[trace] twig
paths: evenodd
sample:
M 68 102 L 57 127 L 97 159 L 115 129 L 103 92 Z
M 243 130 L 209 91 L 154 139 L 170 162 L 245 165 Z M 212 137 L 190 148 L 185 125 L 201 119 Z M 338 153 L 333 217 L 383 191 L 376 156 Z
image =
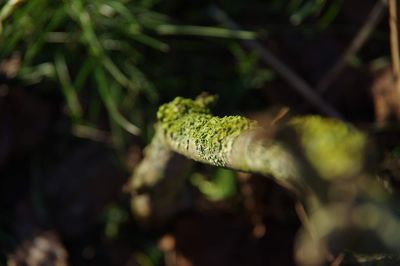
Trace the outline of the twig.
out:
M 264 62 L 269 65 L 283 78 L 299 93 L 312 105 L 317 108 L 326 115 L 337 118 L 343 119 L 343 116 L 334 108 L 317 94 L 310 85 L 309 85 L 301 78 L 258 42 L 253 40 L 242 40 L 243 45 L 250 49 L 257 51 L 261 57 Z M 240 27 L 234 22 L 221 10 L 217 7 L 213 6 L 210 9 L 211 16 L 217 21 L 223 24 L 232 29 L 236 30 L 240 30 Z
M 399 49 L 398 33 L 397 24 L 397 5 L 396 0 L 388 0 L 389 17 L 390 39 L 390 44 L 392 64 L 392 69 L 394 80 L 394 95 L 395 99 L 394 104 L 394 111 L 398 120 L 400 120 L 400 72 Z
M 369 37 L 381 20 L 383 16 L 386 4 L 384 0 L 378 0 L 374 7 L 373 7 L 364 24 L 356 36 L 355 36 L 350 45 L 347 49 L 337 61 L 331 69 L 322 77 L 320 81 L 316 87 L 316 90 L 321 94 L 325 92 L 347 64 L 352 56 L 356 54 L 368 39 Z
M 399 51 L 397 23 L 397 11 L 396 0 L 388 0 L 389 17 L 390 39 L 390 44 L 391 54 L 392 64 L 393 74 L 395 78 L 397 84 L 399 84 L 397 81 L 399 77 L 400 72 Z

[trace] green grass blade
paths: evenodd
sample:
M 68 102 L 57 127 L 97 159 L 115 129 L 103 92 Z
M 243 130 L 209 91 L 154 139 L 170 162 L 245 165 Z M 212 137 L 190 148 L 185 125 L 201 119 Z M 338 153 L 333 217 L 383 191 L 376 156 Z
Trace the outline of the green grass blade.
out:
M 114 63 L 110 58 L 106 57 L 105 56 L 102 60 L 103 65 L 108 72 L 121 86 L 126 87 L 130 87 L 130 88 L 135 90 L 136 89 L 134 85 L 126 76 Z
M 224 28 L 213 27 L 197 26 L 190 26 L 168 25 L 160 25 L 155 29 L 158 34 L 165 35 L 185 35 L 204 36 L 208 37 L 229 38 L 251 40 L 256 39 L 257 36 L 256 33 L 250 31 L 236 30 L 232 30 Z
M 169 46 L 167 44 L 156 39 L 144 34 L 131 34 L 130 36 L 137 41 L 150 47 L 160 51 L 162 52 L 166 52 L 169 50 Z
M 61 85 L 62 91 L 65 97 L 67 105 L 71 113 L 72 118 L 79 121 L 82 117 L 82 110 L 75 88 L 71 84 L 71 82 L 68 70 L 64 56 L 58 53 L 55 57 L 54 64 L 57 75 Z
M 27 66 L 22 66 L 20 70 L 19 69 L 18 77 L 22 80 L 27 84 L 33 84 L 38 83 L 44 79 L 44 78 L 55 79 L 56 77 L 54 63 L 46 62 L 45 63 L 39 64 L 31 67 Z
M 76 90 L 79 91 L 82 89 L 86 82 L 93 69 L 93 60 L 89 60 L 91 59 L 89 58 L 82 63 L 82 65 L 79 70 L 73 83 Z
M 2 25 L 5 20 L 10 16 L 11 16 L 13 12 L 19 4 L 23 2 L 23 0 L 8 0 L 6 4 L 1 8 L 0 13 L 0 34 L 1 36 L 3 27 Z
M 105 16 L 104 12 L 101 12 L 102 8 L 104 10 L 105 7 L 107 7 L 114 12 L 122 16 L 125 20 L 130 22 L 131 23 L 138 24 L 138 22 L 132 11 L 125 5 L 119 1 L 106 1 L 97 5 L 97 12 Z M 110 13 L 112 12 L 107 12 Z
M 1 47 L 0 54 L 6 55 L 12 53 L 20 42 L 24 42 L 26 37 L 27 37 L 28 33 L 32 31 L 33 26 L 31 22 L 36 13 L 38 9 L 43 10 L 42 3 L 32 0 L 28 1 L 18 9 L 14 10 L 14 12 L 12 16 L 7 23 L 4 23 L 3 28 L 3 34 L 0 41 Z
M 101 45 L 97 37 L 91 16 L 85 8 L 83 2 L 80 0 L 72 0 L 68 6 L 69 7 L 68 11 L 70 16 L 77 22 L 80 27 L 84 43 L 86 44 L 90 52 L 94 56 L 100 56 L 104 53 Z
M 106 80 L 104 71 L 99 67 L 97 67 L 94 74 L 99 93 L 107 109 L 112 120 L 113 120 L 120 126 L 130 133 L 134 135 L 140 135 L 140 129 L 127 120 L 117 109 L 117 103 L 114 101 L 113 96 L 109 88 L 110 84 Z
M 131 78 L 131 82 L 135 84 L 135 87 L 139 88 L 140 91 L 143 91 L 150 101 L 154 103 L 158 100 L 159 96 L 155 87 L 154 86 L 146 77 L 132 62 L 128 62 L 125 66 L 126 72 L 130 74 L 129 75 Z
M 62 23 L 63 23 L 66 16 L 65 12 L 61 7 L 60 9 L 55 11 L 55 12 L 51 17 L 47 25 L 43 31 L 40 31 L 40 33 L 35 42 L 28 48 L 24 57 L 24 61 L 25 65 L 26 65 L 30 64 L 34 57 L 38 54 L 44 50 L 44 46 L 47 40 L 47 36 L 49 32 L 53 31 L 56 28 Z

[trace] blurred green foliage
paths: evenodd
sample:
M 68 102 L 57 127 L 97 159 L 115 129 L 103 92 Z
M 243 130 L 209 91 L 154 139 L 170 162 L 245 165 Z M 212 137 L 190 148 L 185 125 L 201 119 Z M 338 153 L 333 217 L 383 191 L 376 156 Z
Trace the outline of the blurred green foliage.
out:
M 129 214 L 128 214 L 127 210 L 123 209 L 117 205 L 115 204 L 109 205 L 111 206 L 106 207 L 101 216 L 101 219 L 104 223 L 104 234 L 107 238 L 112 239 L 116 238 L 119 235 L 121 226 L 128 221 Z
M 212 178 L 213 179 L 207 179 L 203 174 L 199 173 L 195 173 L 190 177 L 191 182 L 208 200 L 213 201 L 219 201 L 228 199 L 236 194 L 237 189 L 236 186 L 236 179 L 234 171 L 227 169 L 221 168 L 217 168 Z
M 140 131 L 137 125 L 140 121 L 130 114 L 139 94 L 144 95 L 149 102 L 157 102 L 158 95 L 153 85 L 136 65 L 145 58 L 140 48 L 144 45 L 160 51 L 168 51 L 168 45 L 151 36 L 150 31 L 155 29 L 159 25 L 167 23 L 169 18 L 161 14 L 151 11 L 151 1 L 97 1 L 75 0 L 70 1 L 46 0 L 33 0 L 20 3 L 3 26 L 0 47 L 0 53 L 2 58 L 8 57 L 17 52 L 21 52 L 21 67 L 17 77 L 29 84 L 41 84 L 47 81 L 53 81 L 56 87 L 60 87 L 65 98 L 69 114 L 73 121 L 77 123 L 85 122 L 94 125 L 99 121 L 100 104 L 106 108 L 112 124 L 111 128 L 117 130 L 121 127 L 132 134 L 137 135 Z M 87 95 L 84 101 L 79 98 Z
M 260 58 L 259 54 L 254 51 L 249 53 L 244 50 L 239 44 L 233 43 L 229 48 L 238 63 L 237 64 L 237 71 L 241 78 L 244 88 L 260 88 L 267 82 L 271 81 L 274 77 L 274 73 L 270 69 L 261 67 Z
M 258 54 L 245 52 L 234 39 L 255 39 L 256 33 L 248 31 L 235 31 L 221 27 L 203 26 L 179 25 L 168 16 L 154 10 L 160 9 L 166 13 L 171 12 L 178 3 L 174 2 L 167 3 L 147 0 L 100 0 L 96 1 L 80 0 L 63 1 L 59 0 L 9 0 L 4 4 L 0 14 L 1 29 L 0 56 L 5 59 L 17 54 L 20 58 L 20 68 L 16 77 L 26 85 L 34 85 L 43 89 L 58 87 L 64 96 L 68 114 L 73 122 L 73 133 L 95 139 L 104 139 L 100 129 L 111 129 L 111 139 L 117 147 L 123 147 L 128 132 L 136 136 L 142 131 L 148 132 L 148 112 L 154 112 L 159 103 L 159 98 L 171 98 L 185 91 L 191 92 L 192 96 L 204 90 L 218 91 L 222 97 L 227 93 L 232 97 L 226 108 L 234 108 L 250 88 L 259 88 L 274 77 L 271 71 L 260 66 Z M 321 15 L 320 24 L 328 25 L 339 11 L 342 0 L 329 2 L 324 0 L 292 0 L 286 3 L 274 0 L 266 5 L 279 14 L 283 10 L 291 14 L 288 19 L 298 25 L 309 16 Z M 221 54 L 221 50 L 227 55 L 233 56 L 238 65 L 224 66 L 212 61 L 212 54 Z M 205 44 L 198 40 L 173 38 L 168 40 L 166 35 L 192 35 L 201 37 L 226 38 L 222 41 L 211 41 Z M 189 23 L 201 22 L 199 14 L 207 15 L 206 7 L 210 4 L 204 3 L 198 11 L 190 13 L 191 8 L 185 8 L 184 17 L 189 16 L 193 18 Z M 176 65 L 182 66 L 182 58 L 187 62 L 190 73 L 180 70 L 176 72 Z M 105 110 L 108 115 L 110 124 L 105 128 L 101 117 Z M 198 53 L 189 59 L 184 57 L 187 52 Z M 240 6 L 234 5 L 231 7 L 233 14 Z M 216 89 L 204 86 L 210 81 Z M 181 58 L 176 58 L 177 49 L 181 54 Z M 219 86 L 229 88 L 218 90 Z M 205 54 L 211 58 L 205 59 Z M 185 80 L 180 79 L 184 74 Z M 203 69 L 196 69 L 196 65 Z
M 306 0 L 308 1 L 300 0 L 291 0 L 287 5 L 287 11 L 290 15 L 290 20 L 293 25 L 297 25 L 301 24 L 305 20 L 310 17 L 314 17 L 318 16 L 318 26 L 322 28 L 326 28 L 333 20 L 339 12 L 342 4 L 344 0 L 335 0 L 331 1 L 323 0 Z
M 62 1 L 58 0 L 44 0 L 14 1 L 10 0 L 3 7 L 4 16 L 0 17 L 3 26 L 1 34 L 0 55 L 3 59 L 17 54 L 22 62 L 16 77 L 26 85 L 37 85 L 37 87 L 58 87 L 64 96 L 67 110 L 76 132 L 96 138 L 102 112 L 104 108 L 108 115 L 112 139 L 117 146 L 123 147 L 125 134 L 120 128 L 136 136 L 148 126 L 143 119 L 143 103 L 154 109 L 158 104 L 160 88 L 156 88 L 154 81 L 143 71 L 156 73 L 157 61 L 166 60 L 161 54 L 170 51 L 170 46 L 162 40 L 162 35 L 193 35 L 224 38 L 255 39 L 255 33 L 246 31 L 235 31 L 219 27 L 178 25 L 173 25 L 169 17 L 153 10 L 158 1 L 104 0 L 95 1 L 81 0 Z M 244 75 L 251 75 L 253 62 L 247 62 L 247 69 L 240 67 Z M 158 84 L 167 85 L 165 71 Z M 268 73 L 263 73 L 258 82 L 268 79 Z M 161 63 L 163 68 L 168 68 L 168 63 Z M 248 82 L 256 82 L 254 77 Z

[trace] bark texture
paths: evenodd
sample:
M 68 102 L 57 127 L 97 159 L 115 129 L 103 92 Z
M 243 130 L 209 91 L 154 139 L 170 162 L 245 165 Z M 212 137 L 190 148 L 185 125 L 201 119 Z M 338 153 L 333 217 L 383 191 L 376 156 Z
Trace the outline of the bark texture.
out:
M 256 122 L 240 116 L 217 117 L 212 115 L 208 106 L 214 99 L 209 97 L 194 100 L 178 97 L 172 102 L 162 105 L 157 114 L 160 125 L 161 134 L 169 148 L 194 160 L 201 162 L 242 171 L 254 172 L 272 176 L 276 181 L 290 188 L 304 189 L 310 186 L 320 186 L 322 182 L 352 177 L 363 171 L 367 144 L 367 137 L 349 125 L 336 120 L 323 118 L 316 116 L 295 117 L 284 124 L 265 129 L 258 126 Z M 316 182 L 317 175 L 322 181 Z M 315 180 L 310 183 L 310 178 Z
M 299 233 L 296 245 L 296 257 L 301 265 L 319 265 L 327 258 L 333 258 L 338 254 L 327 252 L 331 250 L 337 252 L 344 249 L 354 250 L 360 254 L 383 250 L 400 253 L 400 224 L 396 198 L 378 181 L 370 170 L 375 161 L 370 159 L 373 152 L 367 136 L 350 125 L 337 120 L 313 116 L 294 117 L 281 124 L 262 129 L 256 122 L 240 116 L 215 117 L 211 113 L 209 107 L 216 99 L 212 96 L 204 96 L 194 100 L 178 97 L 160 107 L 157 116 L 156 133 L 151 144 L 146 148 L 145 157 L 141 164 L 135 171 L 126 189 L 132 193 L 132 207 L 136 215 L 147 220 L 158 217 L 165 222 L 182 204 L 182 192 L 185 176 L 188 170 L 184 163 L 171 163 L 173 154 L 177 153 L 195 161 L 242 171 L 258 173 L 268 176 L 295 193 L 304 205 L 307 211 L 304 227 Z M 168 173 L 168 166 L 176 171 L 172 174 Z

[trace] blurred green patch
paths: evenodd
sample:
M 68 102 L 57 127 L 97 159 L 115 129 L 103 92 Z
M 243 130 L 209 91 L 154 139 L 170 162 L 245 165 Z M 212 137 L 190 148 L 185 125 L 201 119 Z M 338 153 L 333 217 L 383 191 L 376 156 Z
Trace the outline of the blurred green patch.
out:
M 390 153 L 390 157 L 391 159 L 395 159 L 400 157 L 400 146 L 395 146 L 397 147 L 394 147 Z
M 71 118 L 73 134 L 98 141 L 112 141 L 117 148 L 125 147 L 130 134 L 137 135 L 147 132 L 148 127 L 144 104 L 153 109 L 159 104 L 160 93 L 166 95 L 165 89 L 170 87 L 164 80 L 172 73 L 164 70 L 169 68 L 169 59 L 163 55 L 171 50 L 171 45 L 165 42 L 165 35 L 188 35 L 234 39 L 253 39 L 257 36 L 252 31 L 233 30 L 220 27 L 206 26 L 178 25 L 166 15 L 155 11 L 160 1 L 110 0 L 91 1 L 87 0 L 42 0 L 16 1 L 10 0 L 4 4 L 0 13 L 0 21 L 3 25 L 0 37 L 0 58 L 8 58 L 17 55 L 20 60 L 16 78 L 24 85 L 33 85 L 38 91 L 51 90 L 55 93 L 61 92 L 65 100 L 65 112 Z M 249 82 L 259 86 L 268 76 L 268 72 L 260 72 L 254 75 L 248 72 L 256 71 L 253 65 L 251 70 L 239 70 L 249 77 Z M 216 67 L 215 76 L 223 76 L 222 67 Z M 154 73 L 159 64 L 162 69 L 160 77 Z M 104 138 L 103 131 L 111 131 L 111 138 Z M 104 112 L 109 120 L 104 121 Z M 182 40 L 183 47 L 188 47 Z M 150 79 L 148 72 L 153 72 Z
M 331 1 L 323 0 L 290 0 L 287 5 L 287 10 L 290 15 L 290 22 L 294 25 L 299 25 L 303 23 L 307 19 L 310 17 L 318 17 L 317 21 L 319 28 L 326 28 L 336 17 L 340 10 L 344 0 L 335 0 Z
M 250 52 L 245 51 L 238 43 L 234 43 L 229 46 L 231 52 L 234 56 L 237 62 L 237 70 L 243 83 L 244 87 L 249 88 L 260 88 L 266 83 L 274 79 L 274 73 L 270 69 L 261 67 L 260 61 L 260 57 L 258 53 L 254 51 Z
M 3 7 L 7 12 L 7 16 L 4 15 L 0 46 L 0 57 L 9 58 L 18 51 L 20 58 L 20 67 L 16 77 L 25 84 L 40 87 L 59 87 L 64 96 L 68 114 L 74 124 L 90 126 L 97 130 L 103 105 L 109 116 L 109 126 L 114 136 L 122 134 L 115 131 L 121 128 L 136 136 L 140 133 L 141 119 L 132 115 L 139 97 L 143 96 L 148 102 L 156 104 L 158 97 L 158 91 L 137 66 L 145 60 L 144 53 L 148 47 L 162 53 L 168 50 L 168 45 L 152 36 L 156 28 L 169 22 L 168 17 L 150 10 L 154 1 L 100 0 L 96 1 L 78 0 L 65 1 L 55 0 L 32 0 L 22 1 L 11 10 L 9 2 Z M 124 141 L 119 140 L 120 147 Z
M 251 40 L 256 38 L 256 34 L 254 32 L 239 30 L 232 30 L 223 28 L 215 27 L 193 26 L 168 25 L 167 25 L 160 25 L 157 29 L 157 33 L 164 35 L 190 35 L 211 37 L 226 38 L 234 38 L 247 40 Z
M 363 62 L 361 57 L 355 55 L 351 57 L 348 63 L 349 63 L 350 66 L 356 69 L 358 69 L 364 65 L 364 62 Z
M 107 238 L 112 239 L 116 238 L 119 234 L 121 226 L 128 221 L 129 214 L 128 213 L 125 209 L 123 209 L 117 205 L 112 204 L 114 205 L 111 205 L 106 208 L 101 216 L 101 220 L 104 222 L 104 234 Z
M 149 266 L 162 265 L 162 262 L 163 254 L 156 246 L 152 246 L 154 247 L 149 248 L 144 252 L 138 252 L 134 254 L 134 259 L 137 264 L 137 265 L 144 266 Z
M 194 173 L 190 178 L 191 183 L 210 201 L 219 201 L 228 199 L 234 196 L 237 190 L 236 185 L 236 180 L 234 171 L 222 168 L 218 168 L 212 178 L 213 179 L 209 179 L 204 175 L 200 173 Z

